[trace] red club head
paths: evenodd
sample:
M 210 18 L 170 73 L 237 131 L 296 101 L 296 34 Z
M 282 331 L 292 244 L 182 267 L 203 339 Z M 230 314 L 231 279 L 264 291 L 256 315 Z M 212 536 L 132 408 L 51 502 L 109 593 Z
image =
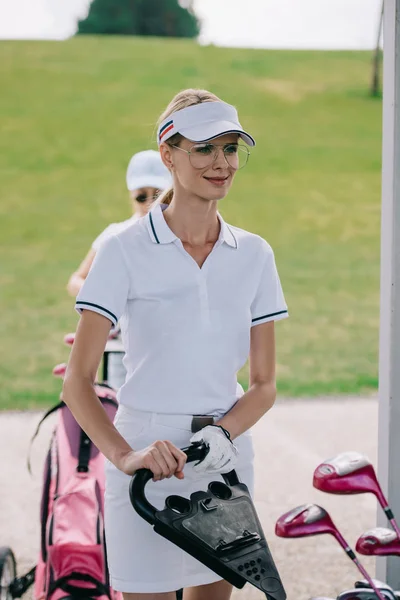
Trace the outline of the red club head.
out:
M 313 483 L 314 487 L 322 491 L 334 494 L 357 494 L 367 492 L 373 493 L 379 497 L 381 490 L 373 467 L 368 458 L 361 454 L 356 452 L 345 452 L 325 461 L 314 470 Z
M 384 556 L 393 555 L 400 556 L 400 541 L 395 532 L 389 529 L 377 527 L 368 531 L 361 535 L 357 541 L 356 548 L 357 552 L 364 555 Z
M 64 343 L 68 345 L 73 345 L 75 337 L 75 333 L 69 333 L 64 336 Z
M 53 374 L 54 376 L 63 378 L 65 374 L 67 366 L 67 364 L 66 363 L 62 363 L 57 365 L 53 368 Z
M 320 506 L 313 504 L 307 504 L 295 508 L 281 516 L 278 520 L 275 527 L 276 536 L 289 538 L 296 537 L 302 537 L 321 534 L 329 534 L 337 536 L 337 530 L 328 513 Z
M 112 327 L 109 334 L 108 339 L 109 340 L 115 339 L 119 337 L 120 333 L 120 329 L 117 325 L 117 327 Z

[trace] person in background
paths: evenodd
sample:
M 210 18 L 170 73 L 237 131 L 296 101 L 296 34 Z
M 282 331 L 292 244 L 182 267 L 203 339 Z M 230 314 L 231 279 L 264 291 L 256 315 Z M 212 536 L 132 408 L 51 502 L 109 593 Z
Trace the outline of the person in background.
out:
M 140 218 L 146 215 L 159 194 L 171 186 L 172 180 L 169 172 L 162 162 L 159 152 L 152 150 L 145 150 L 133 155 L 127 168 L 126 181 L 132 203 L 133 216 L 122 222 L 112 223 L 105 228 L 94 241 L 91 248 L 77 270 L 71 276 L 67 285 L 68 293 L 74 297 L 78 294 L 89 272 L 97 252 L 101 246 L 109 237 L 122 231 Z M 108 357 L 108 382 L 114 389 L 119 389 L 125 380 L 126 370 L 123 364 L 123 352 L 121 343 L 121 352 L 110 353 Z
M 91 248 L 77 270 L 71 276 L 67 285 L 68 293 L 74 297 L 78 294 L 88 274 L 96 254 L 103 242 L 111 236 L 121 231 L 148 213 L 149 209 L 159 193 L 170 187 L 172 182 L 170 173 L 161 160 L 159 152 L 152 150 L 146 150 L 133 155 L 129 163 L 126 176 L 126 181 L 132 203 L 133 215 L 125 221 L 108 225 L 98 236 L 94 241 Z

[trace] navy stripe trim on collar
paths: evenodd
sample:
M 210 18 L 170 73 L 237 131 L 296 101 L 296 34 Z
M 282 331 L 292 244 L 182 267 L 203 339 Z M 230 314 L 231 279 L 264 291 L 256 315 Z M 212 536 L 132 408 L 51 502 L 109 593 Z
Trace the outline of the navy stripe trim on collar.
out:
M 112 312 L 105 308 L 101 306 L 94 303 L 87 302 L 81 301 L 77 301 L 76 304 L 78 306 L 83 305 L 90 306 L 100 309 L 111 316 L 117 324 L 118 320 L 117 317 Z
M 252 319 L 252 321 L 253 323 L 260 320 L 271 317 L 276 316 L 287 313 L 289 311 L 285 310 L 282 310 L 277 312 L 269 314 L 268 314 Z
M 153 234 L 155 239 L 158 244 L 160 244 L 160 242 L 157 236 L 154 226 L 153 219 L 151 213 L 149 213 L 149 218 Z

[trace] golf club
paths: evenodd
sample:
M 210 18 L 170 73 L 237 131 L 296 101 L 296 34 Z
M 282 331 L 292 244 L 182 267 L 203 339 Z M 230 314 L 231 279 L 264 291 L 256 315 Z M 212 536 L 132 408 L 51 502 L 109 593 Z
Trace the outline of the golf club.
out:
M 348 556 L 356 566 L 380 600 L 387 600 L 387 596 L 385 597 L 376 586 L 372 579 L 369 575 L 337 528 L 334 524 L 330 516 L 325 509 L 315 504 L 307 504 L 295 508 L 281 516 L 278 520 L 275 527 L 276 536 L 288 538 L 303 537 L 324 534 L 330 534 L 335 538 Z
M 400 540 L 400 530 L 388 502 L 383 493 L 374 469 L 367 457 L 357 452 L 345 452 L 325 461 L 315 469 L 313 479 L 313 484 L 315 488 L 328 493 L 337 494 L 356 494 L 369 492 L 375 495 L 398 537 Z
M 395 555 L 400 557 L 400 541 L 395 532 L 389 529 L 385 528 L 376 527 L 362 534 L 357 541 L 356 548 L 357 552 L 364 555 L 383 556 Z
M 354 588 L 356 589 L 347 590 L 343 592 L 338 595 L 336 600 L 376 600 L 376 594 L 374 590 L 370 588 Z M 391 588 L 385 588 L 380 590 L 385 600 L 397 600 L 397 596 L 396 596 Z
M 355 586 L 353 589 L 344 591 L 337 596 L 336 600 L 376 600 L 376 593 L 370 588 L 370 584 L 365 580 L 355 582 Z M 378 580 L 374 579 L 374 583 L 379 589 L 387 600 L 399 600 L 399 596 L 397 592 L 394 592 L 390 586 Z M 332 598 L 324 597 L 314 597 L 309 600 L 333 600 Z

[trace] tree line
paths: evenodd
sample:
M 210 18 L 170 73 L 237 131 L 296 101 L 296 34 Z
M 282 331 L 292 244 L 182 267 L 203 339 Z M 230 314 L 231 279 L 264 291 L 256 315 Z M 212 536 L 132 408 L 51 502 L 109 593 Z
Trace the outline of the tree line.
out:
M 171 37 L 179 37 L 194 38 L 199 34 L 200 24 L 193 8 L 193 0 L 182 1 L 176 0 L 92 0 L 87 17 L 79 21 L 77 34 L 98 34 Z

